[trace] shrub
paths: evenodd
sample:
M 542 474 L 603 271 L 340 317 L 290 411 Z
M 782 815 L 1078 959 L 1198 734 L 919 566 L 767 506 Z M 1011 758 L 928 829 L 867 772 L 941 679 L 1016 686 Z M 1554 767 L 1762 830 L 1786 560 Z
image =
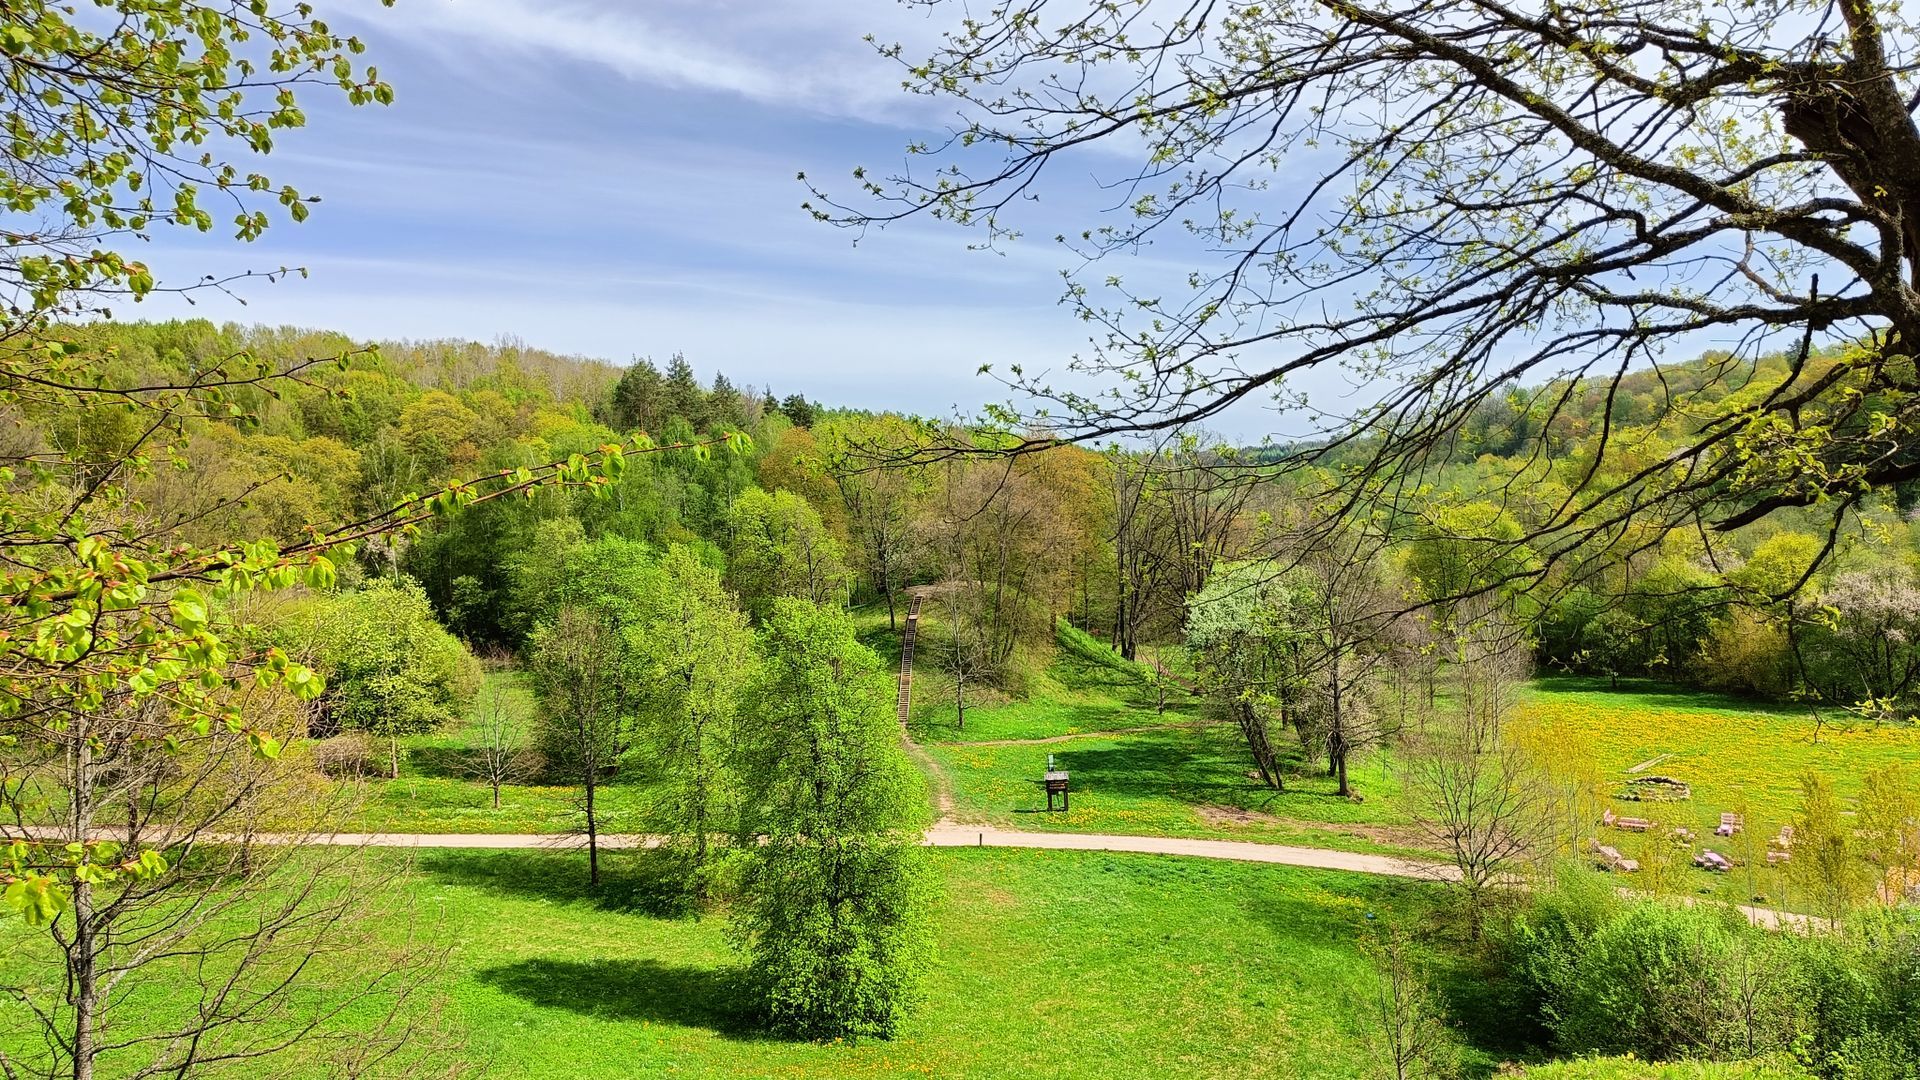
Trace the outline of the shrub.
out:
M 433 730 L 462 714 L 479 686 L 480 669 L 465 647 L 436 622 L 425 594 L 412 582 L 375 581 L 362 589 L 317 596 L 298 610 L 286 632 L 296 650 L 305 653 L 327 678 L 327 690 L 320 700 L 313 730 L 323 736 L 343 731 L 367 732 L 388 740 L 389 773 L 397 772 L 399 736 Z
M 1801 946 L 1808 998 L 1813 1018 L 1811 1055 L 1829 1074 L 1855 1080 L 1913 1080 L 1920 1075 L 1920 914 L 1910 909 L 1881 909 L 1855 914 L 1842 933 L 1807 939 Z
M 1652 1061 L 1679 1057 L 1742 1058 L 1787 1049 L 1806 1025 L 1801 1006 L 1805 979 L 1794 942 L 1752 929 L 1737 912 L 1713 906 L 1685 907 L 1654 901 L 1626 902 L 1604 899 L 1590 889 L 1545 892 L 1515 922 L 1504 943 L 1524 1008 L 1529 1006 L 1558 1049 L 1570 1053 L 1632 1054 Z
M 370 738 L 363 732 L 350 732 L 314 741 L 311 745 L 311 761 L 318 772 L 335 779 L 356 779 L 370 775 L 375 771 L 374 752 Z

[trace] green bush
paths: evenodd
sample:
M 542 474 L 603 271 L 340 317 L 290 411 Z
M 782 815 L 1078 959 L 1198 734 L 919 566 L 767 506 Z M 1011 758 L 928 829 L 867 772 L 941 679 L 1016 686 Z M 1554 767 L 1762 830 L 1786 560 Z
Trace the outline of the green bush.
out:
M 1729 909 L 1709 905 L 1686 907 L 1652 900 L 1626 901 L 1603 884 L 1574 884 L 1541 891 L 1496 935 L 1497 958 L 1507 977 L 1493 992 L 1510 1014 L 1532 1023 L 1535 1039 L 1568 1054 L 1632 1055 L 1644 1061 L 1695 1058 L 1735 1061 L 1790 1052 L 1824 1080 L 1920 1080 L 1920 911 L 1878 909 L 1856 915 L 1838 932 L 1803 936 L 1756 930 Z M 1541 1074 L 1585 1078 L 1584 1072 Z
M 397 739 L 404 735 L 434 730 L 464 713 L 482 679 L 479 666 L 467 649 L 435 620 L 430 604 L 417 583 L 381 579 L 356 590 L 319 595 L 299 607 L 286 630 L 295 651 L 306 654 L 327 679 L 327 689 L 317 703 L 312 728 L 317 735 L 349 731 L 364 732 L 387 740 L 391 769 L 397 768 Z
M 1841 933 L 1810 938 L 1798 944 L 1813 1023 L 1809 1056 L 1826 1075 L 1847 1080 L 1915 1080 L 1920 1077 L 1920 914 L 1910 909 L 1878 910 L 1855 915 Z
M 1502 938 L 1519 1012 L 1531 1015 L 1556 1048 L 1565 1053 L 1635 1055 L 1647 1061 L 1691 1057 L 1738 1059 L 1789 1049 L 1808 1023 L 1803 1010 L 1805 974 L 1800 944 L 1750 928 L 1736 912 L 1715 906 L 1686 907 L 1655 901 L 1624 902 L 1594 886 L 1544 891 L 1513 922 Z

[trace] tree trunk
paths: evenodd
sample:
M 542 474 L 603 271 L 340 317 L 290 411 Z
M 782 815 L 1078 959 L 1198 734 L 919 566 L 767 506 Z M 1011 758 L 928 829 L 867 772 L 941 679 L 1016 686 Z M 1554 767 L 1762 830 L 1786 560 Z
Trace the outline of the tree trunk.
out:
M 1249 703 L 1242 701 L 1235 703 L 1233 710 L 1264 783 L 1275 791 L 1285 791 L 1278 765 L 1277 756 L 1273 751 L 1264 723 Z
M 399 779 L 398 766 L 398 755 L 397 732 L 391 732 L 390 737 L 390 765 L 389 778 L 393 780 Z
M 93 1080 L 100 1001 L 97 979 L 98 929 L 91 884 L 77 876 L 73 884 L 70 911 L 72 936 L 67 958 L 70 1001 L 74 1011 L 71 1041 L 73 1080 Z M 94 794 L 94 747 L 84 717 L 76 722 L 70 795 L 71 843 L 86 845 L 91 826 Z M 82 853 L 81 862 L 90 861 L 90 855 Z
M 595 801 L 596 787 L 596 769 L 590 766 L 585 773 L 585 807 L 587 831 L 590 875 L 590 885 L 596 889 L 600 883 L 597 846 L 597 825 Z

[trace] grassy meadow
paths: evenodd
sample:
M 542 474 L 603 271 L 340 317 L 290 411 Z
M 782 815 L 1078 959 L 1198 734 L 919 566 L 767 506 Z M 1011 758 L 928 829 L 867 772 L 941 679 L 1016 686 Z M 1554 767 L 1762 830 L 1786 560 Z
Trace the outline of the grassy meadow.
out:
M 1423 919 L 1436 892 L 1418 884 L 1290 868 L 1102 853 L 960 850 L 931 853 L 941 895 L 931 914 L 938 959 L 927 974 L 922 1005 L 896 1040 L 847 1044 L 781 1041 L 757 1033 L 738 1007 L 737 962 L 722 919 L 654 915 L 642 855 L 617 855 L 600 892 L 587 892 L 582 858 L 544 852 L 418 852 L 402 898 L 452 950 L 433 987 L 445 996 L 441 1039 L 487 1075 L 578 1080 L 646 1075 L 697 1077 L 825 1077 L 918 1075 L 979 1078 L 1260 1077 L 1342 1080 L 1369 1072 L 1378 975 L 1359 949 L 1373 927 Z
M 1845 806 L 1857 793 L 1861 774 L 1892 763 L 1920 768 L 1920 727 L 1849 724 L 1845 713 L 1758 702 L 1639 681 L 1612 688 L 1604 680 L 1542 678 L 1531 684 L 1517 711 L 1516 723 L 1544 731 L 1570 760 L 1584 761 L 1608 793 L 1619 792 L 1629 775 L 1667 775 L 1688 783 L 1692 796 L 1684 802 L 1610 801 L 1616 812 L 1694 830 L 1694 848 L 1712 848 L 1743 863 L 1725 875 L 1692 868 L 1688 849 L 1676 848 L 1666 885 L 1680 891 L 1740 902 L 1756 900 L 1794 908 L 1793 888 L 1784 869 L 1765 866 L 1766 842 L 1797 815 L 1802 777 L 1811 771 L 1828 777 Z M 1598 827 L 1593 832 L 1632 857 L 1646 855 L 1647 838 Z M 1712 835 L 1722 812 L 1743 813 L 1747 831 L 1730 840 Z

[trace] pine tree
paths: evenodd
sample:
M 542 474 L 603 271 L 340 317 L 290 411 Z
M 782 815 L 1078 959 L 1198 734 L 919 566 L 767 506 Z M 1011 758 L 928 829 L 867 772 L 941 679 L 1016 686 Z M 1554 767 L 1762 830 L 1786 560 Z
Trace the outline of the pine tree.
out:
M 615 386 L 612 397 L 612 418 L 617 429 L 623 432 L 637 430 L 657 435 L 664 423 L 665 385 L 659 370 L 647 358 L 636 358 Z
M 707 394 L 699 384 L 693 370 L 682 354 L 676 353 L 668 365 L 664 382 L 664 408 L 665 418 L 679 417 L 685 419 L 697 433 L 705 428 L 708 409 Z

